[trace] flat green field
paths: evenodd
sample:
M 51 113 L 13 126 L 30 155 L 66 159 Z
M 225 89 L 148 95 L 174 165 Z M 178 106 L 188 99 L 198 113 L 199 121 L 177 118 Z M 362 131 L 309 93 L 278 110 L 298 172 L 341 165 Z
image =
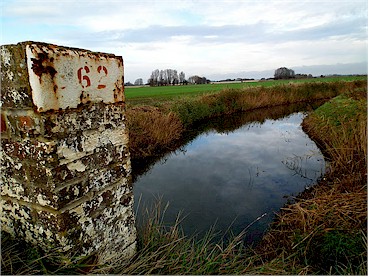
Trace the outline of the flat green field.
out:
M 263 86 L 268 87 L 282 84 L 308 82 L 322 82 L 345 81 L 362 80 L 368 77 L 365 76 L 347 76 L 343 77 L 337 77 L 290 80 L 275 80 L 261 81 L 237 83 L 221 83 L 198 85 L 171 86 L 151 87 L 125 87 L 126 98 L 129 103 L 134 104 L 143 103 L 148 104 L 153 101 L 168 100 L 173 100 L 179 97 L 188 96 L 194 96 L 219 91 L 226 88 L 232 88 L 236 89 L 257 86 Z

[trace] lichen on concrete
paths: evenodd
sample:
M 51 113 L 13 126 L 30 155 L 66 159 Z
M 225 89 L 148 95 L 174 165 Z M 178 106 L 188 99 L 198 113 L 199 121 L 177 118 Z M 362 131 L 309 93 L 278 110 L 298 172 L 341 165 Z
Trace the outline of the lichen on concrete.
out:
M 123 84 L 119 84 L 119 90 L 114 76 L 119 76 L 121 83 L 123 66 L 122 59 L 113 55 L 89 52 L 85 50 L 73 49 L 40 43 L 27 42 L 22 44 L 4 46 L 0 48 L 2 72 L 1 102 L 2 136 L 0 157 L 1 161 L 1 218 L 2 230 L 33 243 L 48 251 L 59 251 L 63 253 L 77 253 L 81 255 L 98 254 L 101 263 L 118 252 L 128 258 L 135 254 L 136 236 L 131 179 L 131 168 L 128 147 L 128 133 L 125 126 L 125 108 L 123 90 Z M 63 96 L 63 81 L 74 77 L 73 86 L 69 86 L 69 93 L 81 94 L 90 91 L 82 87 L 94 84 L 100 92 L 109 87 L 107 82 L 112 82 L 115 90 L 109 98 L 89 96 L 89 101 L 78 98 L 78 103 L 67 106 L 61 102 L 48 104 L 51 88 Z M 106 63 L 98 63 L 106 60 L 115 61 L 116 67 L 112 79 L 106 78 L 112 72 Z M 29 83 L 31 74 L 34 81 L 45 81 L 46 86 L 36 87 Z M 92 58 L 89 75 L 87 71 L 79 62 L 89 62 Z M 74 65 L 74 60 L 78 55 L 78 61 Z M 43 93 L 47 93 L 49 97 L 42 97 Z M 57 67 L 52 61 L 58 60 Z

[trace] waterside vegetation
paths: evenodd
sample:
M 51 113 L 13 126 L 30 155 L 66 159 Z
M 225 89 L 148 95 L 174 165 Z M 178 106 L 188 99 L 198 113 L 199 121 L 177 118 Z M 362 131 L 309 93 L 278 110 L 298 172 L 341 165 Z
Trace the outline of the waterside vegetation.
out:
M 357 80 L 348 82 L 340 80 L 333 82 L 307 82 L 285 83 L 275 86 L 267 87 L 263 86 L 234 89 L 227 88 L 216 92 L 203 94 L 195 97 L 190 97 L 185 93 L 181 98 L 165 100 L 161 100 L 155 104 L 156 96 L 152 97 L 151 105 L 146 104 L 148 100 L 145 97 L 144 104 L 139 105 L 128 98 L 127 120 L 130 133 L 130 153 L 133 160 L 157 155 L 163 152 L 173 150 L 179 146 L 182 138 L 186 136 L 186 133 L 191 130 L 196 123 L 211 118 L 231 113 L 253 111 L 259 109 L 305 102 L 312 102 L 325 99 L 328 100 L 346 91 L 350 91 L 357 87 L 366 86 L 367 80 L 361 80 Z
M 282 209 L 267 235 L 263 238 L 263 242 L 258 247 L 268 260 L 288 260 L 287 264 L 293 264 L 306 269 L 308 274 L 336 274 L 367 275 L 367 140 L 367 87 L 347 91 L 320 107 L 303 121 L 303 129 L 320 147 L 329 163 L 329 169 L 319 183 L 308 190 L 300 194 L 295 203 L 288 205 Z
M 2 244 L 1 267 L 2 274 L 146 274 L 167 275 L 189 274 L 193 275 L 208 274 L 216 275 L 251 274 L 265 275 L 310 274 L 344 274 L 367 275 L 367 79 L 348 82 L 341 81 L 293 84 L 285 84 L 280 86 L 233 89 L 225 89 L 216 93 L 208 93 L 195 97 L 184 97 L 175 101 L 160 101 L 154 106 L 148 106 L 146 100 L 140 105 L 128 101 L 127 117 L 131 143 L 130 148 L 133 159 L 154 156 L 177 147 L 182 137 L 198 122 L 209 118 L 240 111 L 249 111 L 261 108 L 325 99 L 332 99 L 313 112 L 304 120 L 303 128 L 320 146 L 329 162 L 329 169 L 319 183 L 310 189 L 301 193 L 293 202 L 281 209 L 267 234 L 257 246 L 251 248 L 243 244 L 243 232 L 232 236 L 227 240 L 214 240 L 215 233 L 210 229 L 208 235 L 199 241 L 194 237 L 186 237 L 180 229 L 181 215 L 173 226 L 167 226 L 163 220 L 163 214 L 169 207 L 158 201 L 156 206 L 147 208 L 145 213 L 140 217 L 143 222 L 138 225 L 138 252 L 130 261 L 122 261 L 118 252 L 116 259 L 109 264 L 95 265 L 93 259 L 82 259 L 74 258 L 74 262 L 60 261 L 58 257 L 44 256 L 41 251 L 22 242 L 15 241 L 7 235 L 2 233 Z

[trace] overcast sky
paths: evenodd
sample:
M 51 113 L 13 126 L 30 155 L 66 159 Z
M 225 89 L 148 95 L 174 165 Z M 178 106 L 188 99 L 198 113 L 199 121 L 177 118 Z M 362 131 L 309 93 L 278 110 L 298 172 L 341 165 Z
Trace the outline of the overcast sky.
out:
M 269 74 L 271 78 L 275 68 L 284 66 L 294 69 L 296 73 L 328 74 L 333 73 L 367 73 L 368 49 L 368 0 L 290 1 L 249 0 L 245 1 L 189 0 L 154 1 L 142 0 L 121 1 L 103 0 L 2 0 L 2 8 L 1 23 L 2 27 L 1 44 L 10 44 L 28 40 L 47 42 L 59 45 L 81 48 L 123 56 L 125 67 L 125 80 L 133 82 L 138 78 L 148 79 L 153 70 L 170 68 L 186 72 L 186 77 L 197 74 L 214 80 L 224 77 L 261 77 L 260 74 Z

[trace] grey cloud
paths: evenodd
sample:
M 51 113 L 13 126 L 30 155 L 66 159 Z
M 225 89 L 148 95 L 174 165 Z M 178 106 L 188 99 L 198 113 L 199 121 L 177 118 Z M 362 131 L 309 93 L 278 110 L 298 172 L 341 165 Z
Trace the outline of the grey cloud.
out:
M 244 25 L 240 26 L 236 25 L 228 25 L 216 27 L 212 26 L 165 26 L 153 25 L 146 28 L 120 31 L 110 31 L 102 32 L 96 35 L 108 38 L 129 42 L 142 43 L 156 41 L 166 41 L 177 36 L 191 36 L 194 42 L 198 43 L 207 41 L 222 42 L 222 43 L 232 41 L 243 40 L 248 37 L 251 41 L 255 41 L 260 34 L 267 32 L 267 25 L 262 23 L 255 25 Z
M 202 43 L 234 43 L 238 42 L 245 43 L 279 43 L 291 41 L 312 40 L 319 40 L 337 36 L 346 36 L 358 39 L 365 39 L 367 36 L 367 25 L 366 18 L 356 18 L 331 22 L 313 27 L 302 28 L 290 31 L 277 30 L 272 24 L 262 22 L 250 25 L 235 25 L 213 26 L 206 26 L 202 25 L 196 26 L 168 26 L 152 25 L 146 28 L 125 30 L 115 30 L 107 31 L 91 34 L 84 38 L 90 41 L 109 41 L 129 43 L 144 43 L 160 41 L 168 41 L 177 36 L 189 36 L 191 40 L 190 42 L 195 44 Z
M 285 33 L 285 34 L 281 36 L 289 39 L 300 40 L 317 40 L 337 36 L 348 36 L 353 37 L 359 39 L 365 39 L 367 35 L 367 18 L 354 18 L 347 20 L 339 20 L 332 22 L 309 28 L 305 28 Z

